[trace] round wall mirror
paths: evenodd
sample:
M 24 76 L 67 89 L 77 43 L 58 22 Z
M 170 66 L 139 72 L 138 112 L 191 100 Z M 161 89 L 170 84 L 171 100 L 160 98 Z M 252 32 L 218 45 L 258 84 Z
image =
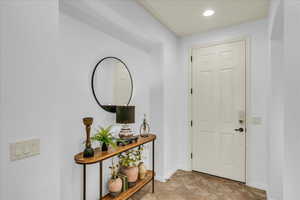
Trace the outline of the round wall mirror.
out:
M 114 57 L 105 57 L 98 62 L 95 67 L 93 71 L 91 83 L 92 89 L 93 94 L 96 101 L 100 107 L 109 112 L 116 113 L 116 106 L 124 105 L 128 105 L 132 97 L 133 87 L 133 83 L 131 75 L 126 65 L 123 61 L 118 58 Z

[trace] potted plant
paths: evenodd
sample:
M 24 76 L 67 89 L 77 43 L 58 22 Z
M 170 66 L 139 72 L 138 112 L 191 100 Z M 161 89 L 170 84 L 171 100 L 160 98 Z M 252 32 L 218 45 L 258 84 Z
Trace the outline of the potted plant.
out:
M 134 149 L 120 154 L 119 157 L 119 161 L 121 168 L 121 172 L 125 175 L 126 175 L 128 179 L 128 183 L 129 187 L 132 187 L 138 179 L 139 171 L 138 165 L 141 160 L 141 153 L 142 149 L 140 148 L 138 149 Z
M 118 196 L 122 190 L 122 179 L 118 177 L 119 165 L 117 164 L 115 165 L 112 159 L 112 165 L 113 166 L 109 167 L 111 171 L 111 179 L 109 180 L 108 187 L 111 196 L 112 195 L 114 197 Z
M 101 143 L 101 150 L 103 151 L 107 151 L 109 146 L 112 146 L 114 148 L 117 146 L 113 136 L 112 137 L 111 131 L 111 127 L 113 126 L 109 126 L 106 128 L 100 127 L 97 131 L 97 133 L 92 137 L 91 138 L 92 141 L 97 141 Z

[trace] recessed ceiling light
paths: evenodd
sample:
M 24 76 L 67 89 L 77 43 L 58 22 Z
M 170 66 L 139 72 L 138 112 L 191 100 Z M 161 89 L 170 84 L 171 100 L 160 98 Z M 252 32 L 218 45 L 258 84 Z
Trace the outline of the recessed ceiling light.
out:
M 211 16 L 215 14 L 215 11 L 210 9 L 207 10 L 206 9 L 203 13 L 203 17 L 204 16 L 206 17 Z

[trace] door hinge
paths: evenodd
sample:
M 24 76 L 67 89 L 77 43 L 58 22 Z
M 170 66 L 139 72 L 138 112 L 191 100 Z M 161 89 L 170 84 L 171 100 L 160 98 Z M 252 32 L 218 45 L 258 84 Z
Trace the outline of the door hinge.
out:
M 190 57 L 191 62 L 193 62 L 193 56 Z
M 191 88 L 190 91 L 191 94 L 193 94 L 193 88 Z
M 193 159 L 193 153 L 191 153 L 191 159 Z
M 193 125 L 193 121 L 191 119 L 190 124 L 192 128 Z

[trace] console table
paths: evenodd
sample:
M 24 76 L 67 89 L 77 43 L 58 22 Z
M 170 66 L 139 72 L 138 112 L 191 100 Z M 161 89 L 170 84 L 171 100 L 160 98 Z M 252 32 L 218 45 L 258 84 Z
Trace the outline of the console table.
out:
M 154 188 L 155 166 L 155 145 L 156 135 L 151 134 L 147 137 L 139 137 L 137 142 L 123 146 L 118 147 L 114 149 L 110 148 L 107 152 L 101 152 L 100 148 L 96 148 L 95 151 L 94 156 L 90 158 L 84 158 L 82 153 L 75 155 L 74 159 L 77 164 L 83 165 L 83 200 L 86 200 L 86 165 L 94 164 L 99 163 L 99 200 L 125 200 L 129 198 L 141 189 L 147 184 L 152 181 L 152 193 L 154 193 Z M 150 142 L 152 142 L 152 171 L 148 170 L 146 177 L 142 180 L 138 180 L 137 183 L 126 191 L 121 193 L 118 197 L 113 197 L 108 194 L 102 197 L 103 187 L 103 182 L 102 178 L 103 174 L 103 167 L 102 162 L 105 160 L 124 152 Z

